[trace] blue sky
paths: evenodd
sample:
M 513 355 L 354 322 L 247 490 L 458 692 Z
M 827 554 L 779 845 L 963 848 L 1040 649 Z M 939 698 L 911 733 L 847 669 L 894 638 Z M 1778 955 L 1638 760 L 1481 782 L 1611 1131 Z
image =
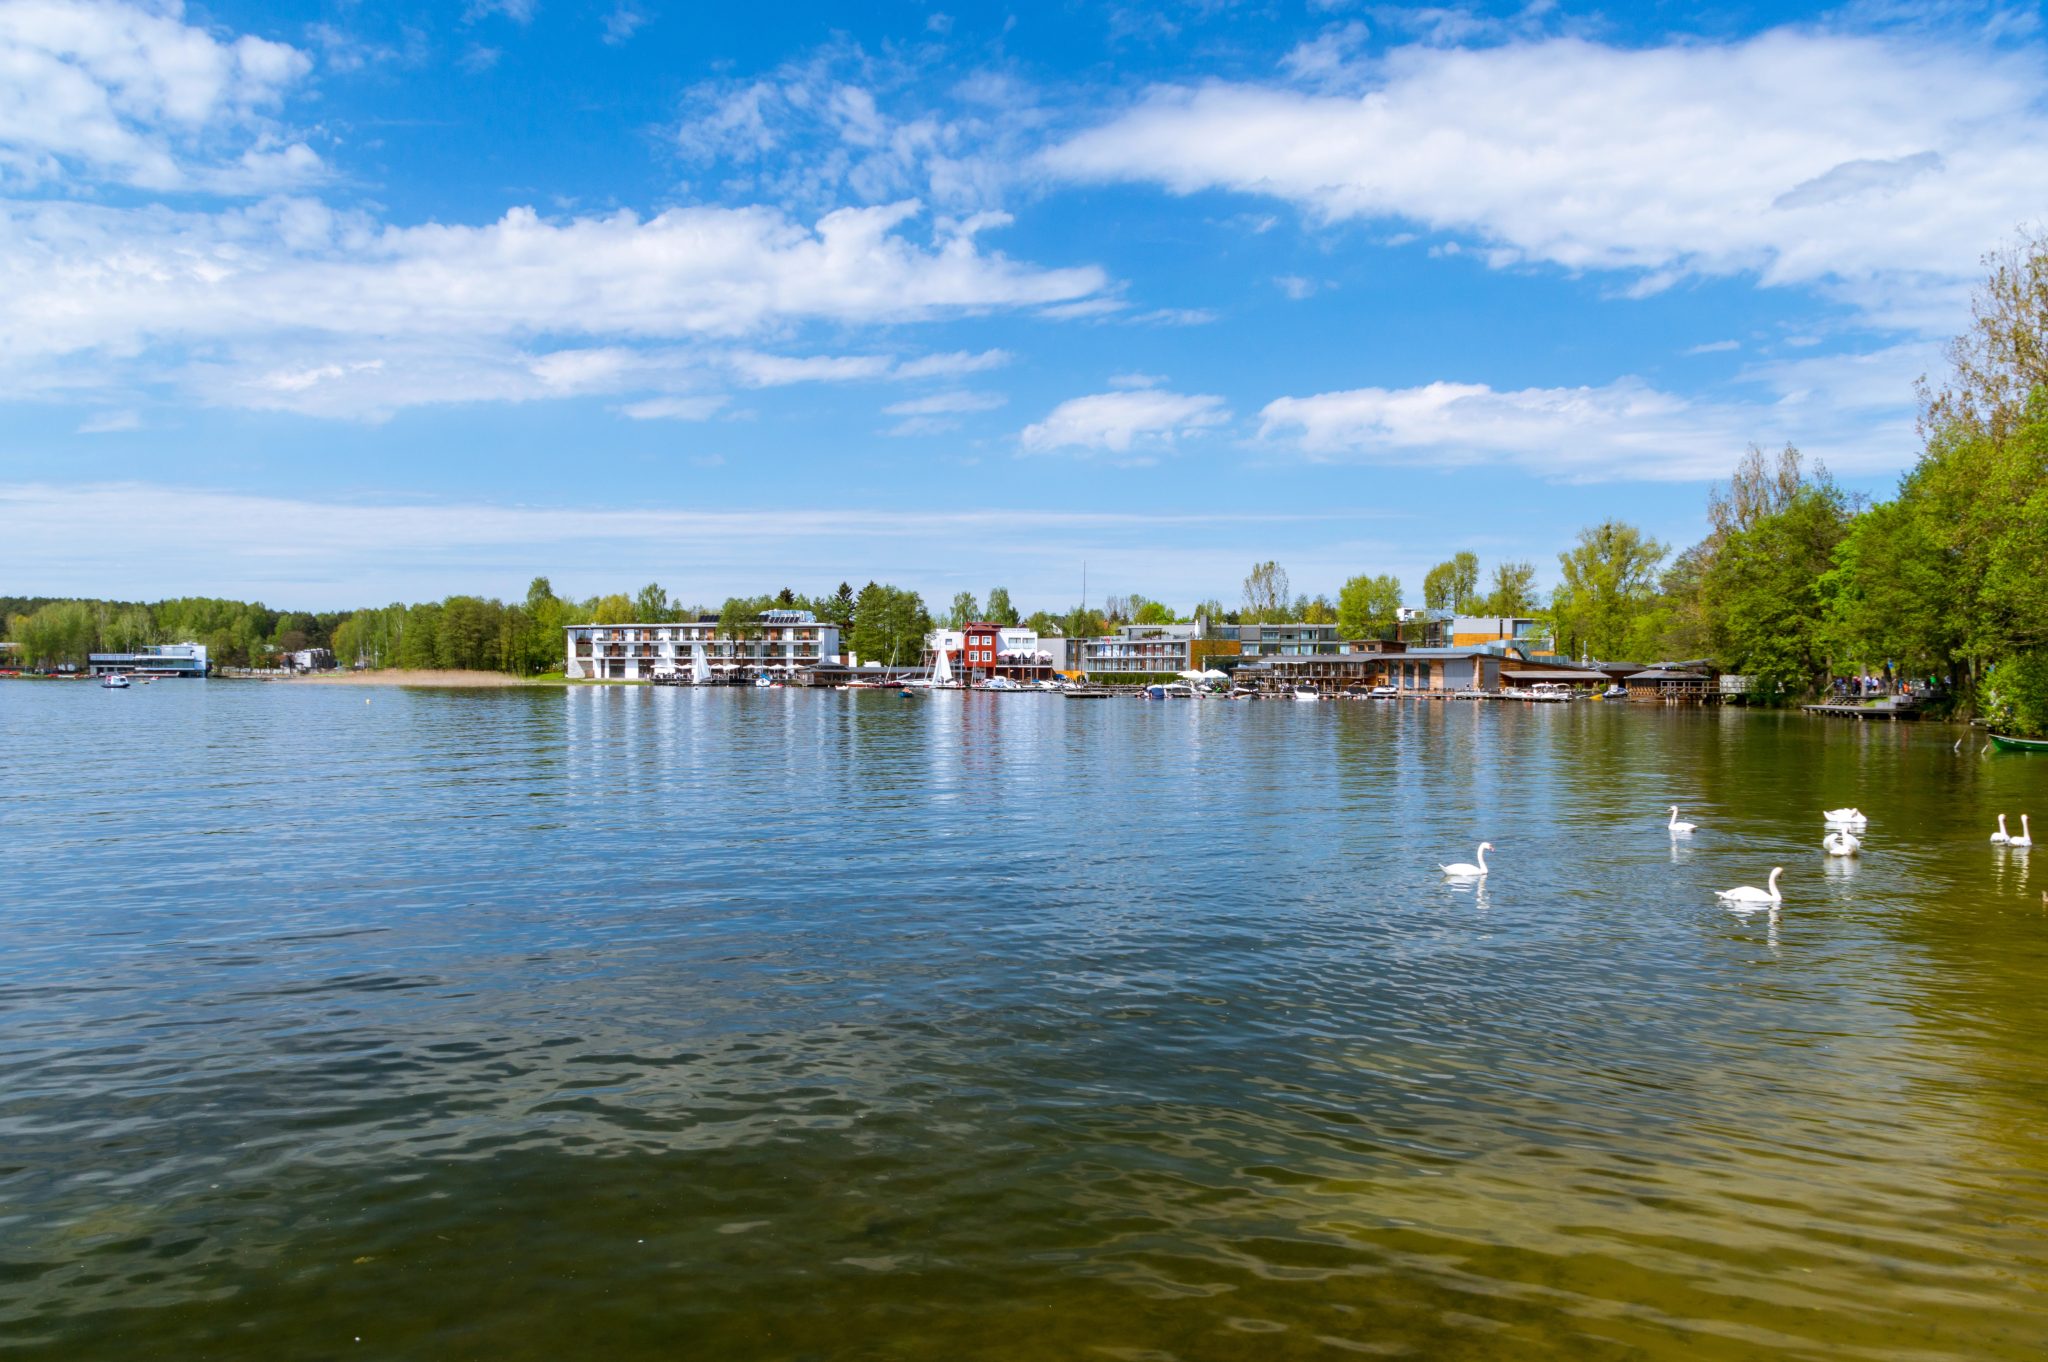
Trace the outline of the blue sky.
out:
M 1234 601 L 1247 566 L 1274 557 L 1311 593 L 1359 572 L 1396 572 L 1417 596 L 1423 570 L 1455 549 L 1536 561 L 1544 584 L 1579 526 L 1620 516 L 1679 548 L 1701 533 L 1705 491 L 1752 442 L 1800 444 L 1854 488 L 1882 495 L 1915 454 L 1912 384 L 1964 321 L 1980 257 L 2040 217 L 2048 169 L 2048 63 L 2037 9 L 1973 5 L 1389 7 L 1338 2 L 689 7 L 660 0 L 143 4 L 0 0 L 0 591 L 140 597 L 206 592 L 323 609 L 464 591 L 518 595 L 535 572 L 578 595 L 660 581 L 685 599 L 880 578 L 939 597 L 1006 584 L 1027 609 L 1112 593 Z

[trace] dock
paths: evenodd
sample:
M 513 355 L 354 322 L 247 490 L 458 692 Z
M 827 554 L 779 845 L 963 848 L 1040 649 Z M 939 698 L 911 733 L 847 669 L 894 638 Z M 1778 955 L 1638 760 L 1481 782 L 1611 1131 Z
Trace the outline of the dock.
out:
M 1921 711 L 1917 701 L 1888 697 L 1875 701 L 1808 704 L 1801 707 L 1805 712 L 1835 717 L 1853 718 L 1859 721 L 1906 721 L 1920 719 Z

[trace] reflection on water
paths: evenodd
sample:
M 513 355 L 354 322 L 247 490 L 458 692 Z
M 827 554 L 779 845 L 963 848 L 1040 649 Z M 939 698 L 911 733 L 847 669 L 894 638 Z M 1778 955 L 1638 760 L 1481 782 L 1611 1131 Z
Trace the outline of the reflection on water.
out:
M 2048 763 L 1959 751 L 1941 730 L 1603 706 L 1070 704 L 1049 697 L 685 691 L 375 692 L 211 683 L 114 693 L 49 683 L 0 689 L 9 788 L 0 968 L 0 1343 L 28 1357 L 275 1356 L 1289 1358 L 1362 1352 L 1432 1357 L 2036 1357 L 2048 1341 L 2044 1278 L 2047 916 L 2026 855 L 1983 842 L 1995 812 L 2048 807 Z M 1850 803 L 1873 814 L 1862 857 L 1824 857 L 1818 811 Z M 1783 864 L 1783 909 L 1735 915 L 1713 895 Z M 1483 882 L 1442 878 L 1481 838 L 1495 843 Z M 1672 802 L 1701 828 L 1683 839 L 1663 827 Z

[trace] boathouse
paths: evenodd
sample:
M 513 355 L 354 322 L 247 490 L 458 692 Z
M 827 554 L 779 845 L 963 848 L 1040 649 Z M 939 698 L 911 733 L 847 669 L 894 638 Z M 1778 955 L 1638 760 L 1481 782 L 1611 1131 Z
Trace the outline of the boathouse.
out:
M 1697 671 L 1689 664 L 1664 664 L 1628 675 L 1624 681 L 1630 702 L 1675 705 L 1704 705 L 1719 697 L 1711 670 L 1702 664 Z

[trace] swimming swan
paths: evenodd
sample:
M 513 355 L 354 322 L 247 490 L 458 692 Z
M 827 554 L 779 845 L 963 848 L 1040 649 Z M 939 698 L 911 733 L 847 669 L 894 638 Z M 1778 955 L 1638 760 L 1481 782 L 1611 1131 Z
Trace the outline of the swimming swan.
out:
M 1668 828 L 1669 832 L 1675 835 L 1682 835 L 1689 834 L 1696 830 L 1697 824 L 1690 822 L 1682 821 L 1678 819 L 1679 806 L 1671 806 Z
M 1487 876 L 1488 872 L 1485 853 L 1492 848 L 1491 842 L 1481 842 L 1476 851 L 1477 865 L 1467 863 L 1439 864 L 1439 869 L 1447 876 L 1457 878 L 1474 878 Z
M 2006 827 L 2006 816 L 2002 813 L 1998 815 L 1998 826 L 1989 839 L 1992 844 L 2007 844 L 2011 840 Z
M 2032 843 L 2030 828 L 2029 814 L 2021 814 L 2022 828 L 2021 833 L 2010 837 L 2008 845 L 2015 847 L 2031 847 Z
M 1834 810 L 1824 811 L 1824 822 L 1830 824 L 1856 826 L 1865 825 L 1868 821 L 1867 817 L 1858 809 L 1851 807 Z
M 1732 905 L 1762 906 L 1779 904 L 1783 901 L 1778 889 L 1778 881 L 1783 872 L 1782 867 L 1776 867 L 1771 871 L 1767 890 L 1761 890 L 1751 886 L 1744 886 L 1725 891 L 1717 891 L 1717 897 Z
M 1823 845 L 1826 853 L 1832 856 L 1854 856 L 1860 851 L 1860 842 L 1851 832 L 1829 832 L 1824 839 Z

